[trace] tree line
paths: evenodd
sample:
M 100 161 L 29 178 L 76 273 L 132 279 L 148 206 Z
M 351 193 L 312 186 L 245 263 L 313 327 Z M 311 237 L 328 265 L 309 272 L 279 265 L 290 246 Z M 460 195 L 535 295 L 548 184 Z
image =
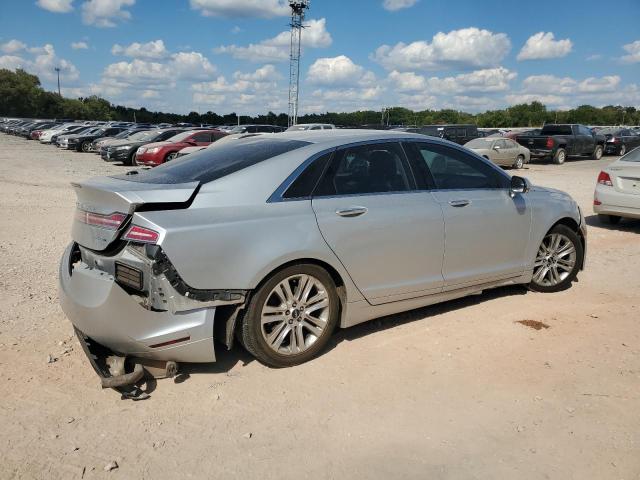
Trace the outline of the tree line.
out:
M 640 111 L 633 107 L 616 106 L 612 105 L 601 108 L 585 105 L 569 110 L 549 110 L 541 102 L 533 102 L 474 114 L 451 109 L 415 111 L 401 107 L 388 108 L 384 111 L 362 111 L 339 113 L 329 112 L 299 116 L 298 123 L 332 123 L 339 126 L 414 125 L 457 123 L 469 123 L 484 127 L 534 127 L 550 123 L 580 123 L 590 125 L 640 125 Z M 238 124 L 238 116 L 234 113 L 222 115 L 209 111 L 205 113 L 191 112 L 185 115 L 172 113 L 150 111 L 143 107 L 138 109 L 113 104 L 102 98 L 95 96 L 74 99 L 62 97 L 56 93 L 44 90 L 38 77 L 20 69 L 14 71 L 0 68 L 0 115 L 12 117 L 43 118 L 66 118 L 94 120 L 133 121 L 144 123 L 174 123 L 187 122 L 195 124 Z M 250 116 L 241 115 L 241 123 L 287 125 L 287 114 L 269 112 L 264 115 Z

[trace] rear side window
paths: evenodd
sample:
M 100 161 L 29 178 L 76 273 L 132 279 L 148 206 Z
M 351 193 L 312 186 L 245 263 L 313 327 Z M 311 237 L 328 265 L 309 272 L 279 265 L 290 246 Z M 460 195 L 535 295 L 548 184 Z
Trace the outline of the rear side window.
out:
M 314 196 L 322 196 L 345 195 L 406 191 L 410 189 L 409 174 L 405 164 L 403 151 L 398 143 L 378 143 L 351 147 L 337 151 L 321 182 L 315 192 Z
M 186 183 L 196 181 L 204 183 L 210 182 L 266 160 L 310 144 L 309 142 L 297 141 L 280 141 L 258 137 L 235 142 L 221 143 L 214 146 L 164 164 L 150 170 L 144 171 L 136 175 L 120 175 L 115 177 L 124 180 L 143 183 L 168 184 Z
M 287 189 L 283 195 L 283 198 L 289 199 L 300 198 L 307 198 L 311 196 L 327 164 L 332 157 L 333 153 L 332 151 L 314 160 L 294 181 Z

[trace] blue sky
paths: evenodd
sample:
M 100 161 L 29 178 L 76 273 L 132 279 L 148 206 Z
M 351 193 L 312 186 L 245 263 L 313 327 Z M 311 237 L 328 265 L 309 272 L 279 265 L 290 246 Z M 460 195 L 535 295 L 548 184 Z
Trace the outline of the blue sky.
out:
M 303 35 L 303 57 L 301 67 L 301 113 L 403 106 L 417 110 L 429 108 L 451 108 L 474 112 L 538 99 L 552 108 L 566 108 L 587 103 L 595 105 L 620 104 L 640 107 L 640 0 L 617 0 L 613 9 L 599 1 L 406 0 L 312 0 Z M 288 80 L 288 8 L 281 0 L 0 0 L 0 68 L 23 68 L 40 76 L 45 88 L 55 90 L 55 66 L 61 66 L 63 95 L 71 97 L 97 94 L 119 104 L 184 113 L 190 111 L 249 114 L 286 111 Z

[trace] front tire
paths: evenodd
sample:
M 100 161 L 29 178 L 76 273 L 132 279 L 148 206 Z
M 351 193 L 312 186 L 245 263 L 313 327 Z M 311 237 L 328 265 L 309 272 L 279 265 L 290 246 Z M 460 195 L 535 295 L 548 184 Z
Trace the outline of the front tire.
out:
M 592 159 L 596 160 L 600 160 L 602 158 L 603 154 L 603 148 L 601 145 L 597 145 L 592 155 Z
M 242 344 L 259 361 L 265 365 L 278 368 L 294 366 L 311 360 L 323 350 L 338 322 L 339 312 L 339 300 L 333 278 L 322 268 L 313 264 L 301 264 L 288 267 L 274 274 L 262 284 L 251 298 L 241 326 Z
M 177 157 L 177 152 L 170 152 L 165 156 L 164 163 L 171 161 Z
M 553 159 L 553 163 L 559 165 L 563 164 L 565 162 L 566 158 L 566 153 L 565 149 L 561 148 L 559 148 L 554 155 Z
M 81 151 L 87 153 L 90 151 L 91 147 L 91 142 L 87 141 L 86 141 L 81 144 Z
M 618 154 L 620 156 L 622 156 L 626 154 L 626 146 L 623 144 L 620 148 Z
M 544 237 L 536 255 L 532 279 L 529 286 L 532 290 L 546 293 L 562 291 L 570 287 L 583 263 L 584 250 L 581 242 L 576 232 L 564 225 L 556 225 Z

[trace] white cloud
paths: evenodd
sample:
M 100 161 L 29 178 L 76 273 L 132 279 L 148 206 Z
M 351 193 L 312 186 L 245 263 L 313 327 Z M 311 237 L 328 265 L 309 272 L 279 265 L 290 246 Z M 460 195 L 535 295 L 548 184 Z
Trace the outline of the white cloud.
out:
M 409 8 L 416 4 L 418 0 L 383 0 L 383 8 L 389 11 L 396 11 L 402 9 Z
M 394 71 L 390 73 L 388 79 L 396 90 L 402 92 L 416 92 L 425 91 L 431 94 L 447 95 L 465 92 L 496 92 L 507 91 L 510 87 L 510 81 L 516 78 L 517 74 L 503 67 L 484 69 L 448 77 L 433 77 L 427 78 L 412 72 L 402 72 Z
M 526 42 L 517 56 L 518 61 L 526 60 L 560 58 L 566 56 L 571 52 L 573 45 L 570 39 L 556 40 L 552 32 L 538 32 L 530 37 Z
M 285 0 L 191 0 L 190 3 L 192 8 L 200 11 L 202 15 L 206 16 L 223 17 L 249 17 L 270 18 L 278 16 L 286 16 L 290 15 L 290 8 Z
M 22 50 L 26 49 L 27 45 L 19 40 L 13 39 L 9 41 L 0 45 L 0 49 L 5 53 L 10 54 L 18 52 Z
M 394 46 L 382 45 L 375 52 L 372 57 L 376 61 L 389 70 L 409 71 L 414 70 L 437 70 L 449 68 L 460 69 L 497 66 L 511 49 L 511 43 L 507 35 L 503 33 L 494 33 L 487 30 L 471 27 L 446 33 L 438 32 L 432 39 L 431 43 L 424 41 L 418 41 L 408 44 L 401 42 Z
M 127 46 L 122 46 L 115 43 L 111 49 L 111 53 L 114 55 L 125 55 L 133 58 L 150 59 L 157 59 L 166 57 L 168 53 L 165 47 L 163 40 L 159 39 L 160 40 L 151 41 L 143 44 L 141 43 L 135 42 Z
M 558 77 L 548 74 L 544 74 L 542 75 L 535 75 L 529 76 L 523 80 L 522 85 L 523 89 L 526 93 L 547 94 L 550 92 L 557 94 L 569 95 L 575 93 L 577 89 L 578 82 L 570 77 Z
M 88 49 L 89 47 L 87 43 L 82 41 L 78 42 L 72 42 L 71 44 L 71 48 L 75 50 Z
M 549 106 L 556 107 L 560 105 L 565 105 L 566 97 L 550 94 L 546 94 L 542 95 L 538 94 L 510 94 L 505 96 L 506 101 L 510 104 L 515 104 L 530 103 L 534 101 L 537 101 Z
M 179 52 L 171 55 L 171 59 L 168 65 L 173 74 L 179 79 L 184 80 L 195 80 L 208 78 L 216 71 L 216 67 L 205 57 L 201 53 L 192 51 L 193 52 Z
M 375 79 L 374 73 L 366 71 L 362 66 L 356 64 L 348 57 L 344 55 L 328 58 L 319 58 L 311 65 L 308 71 L 307 79 L 310 83 L 320 85 L 338 85 L 345 86 L 371 84 Z
M 191 86 L 194 104 L 219 111 L 229 111 L 234 110 L 240 113 L 263 113 L 268 110 L 281 111 L 286 108 L 286 87 L 277 82 L 283 77 L 278 73 L 273 65 L 265 65 L 252 72 L 234 72 L 232 80 L 228 80 L 222 75 L 212 81 L 195 83 Z
M 621 57 L 621 60 L 626 63 L 636 63 L 640 62 L 640 39 L 631 43 L 624 45 L 623 48 L 628 54 Z
M 620 85 L 621 79 L 618 75 L 613 75 L 611 76 L 604 76 L 599 78 L 595 77 L 590 77 L 582 81 L 578 85 L 578 91 L 585 93 L 598 93 L 613 92 L 617 91 Z
M 57 56 L 53 45 L 49 44 L 39 47 L 27 48 L 24 44 L 23 49 L 27 55 L 32 55 L 32 58 L 25 58 L 18 56 L 7 55 L 0 57 L 0 64 L 4 68 L 12 69 L 21 68 L 40 77 L 41 80 L 52 81 L 58 77 L 55 68 L 60 68 L 60 78 L 68 82 L 76 82 L 79 78 L 79 72 L 75 66 L 67 60 Z
M 214 49 L 214 52 L 220 54 L 231 54 L 234 58 L 256 62 L 275 62 L 286 61 L 289 59 L 290 37 L 290 31 L 284 31 L 270 39 L 264 40 L 259 43 L 246 46 L 231 45 L 223 46 Z M 326 19 L 322 18 L 317 20 L 310 20 L 305 22 L 306 28 L 303 30 L 301 40 L 303 47 L 310 48 L 323 48 L 332 45 L 332 38 L 330 34 L 326 29 Z
M 99 27 L 116 27 L 116 21 L 130 20 L 132 13 L 122 8 L 134 6 L 136 0 L 88 0 L 82 6 L 82 14 L 83 22 L 88 25 L 93 25 Z
M 36 5 L 43 9 L 56 13 L 67 13 L 73 10 L 73 0 L 37 0 Z

